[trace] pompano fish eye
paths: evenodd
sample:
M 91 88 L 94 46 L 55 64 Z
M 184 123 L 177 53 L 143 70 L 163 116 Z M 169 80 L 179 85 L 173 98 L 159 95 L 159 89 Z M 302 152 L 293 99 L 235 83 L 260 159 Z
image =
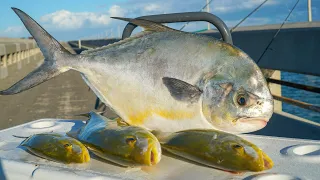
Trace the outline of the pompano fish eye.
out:
M 235 100 L 234 98 L 236 104 L 241 107 L 248 107 L 254 104 L 256 104 L 256 103 L 258 99 L 259 98 L 255 95 L 251 93 L 244 90 L 245 89 L 240 89 L 240 93 L 239 91 L 235 96 Z
M 237 101 L 238 105 L 243 106 L 244 106 L 248 103 L 245 102 L 247 101 L 245 95 L 243 94 L 239 94 L 237 97 Z

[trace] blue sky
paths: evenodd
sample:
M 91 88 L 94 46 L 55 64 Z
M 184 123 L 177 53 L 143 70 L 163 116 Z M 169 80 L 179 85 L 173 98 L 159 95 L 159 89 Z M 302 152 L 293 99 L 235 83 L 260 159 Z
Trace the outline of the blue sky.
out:
M 170 13 L 193 11 L 199 11 L 205 4 L 207 0 L 96 0 L 92 1 L 86 0 L 34 0 L 30 1 L 20 0 L 1 0 L 0 13 L 0 37 L 25 37 L 30 36 L 19 19 L 11 9 L 11 7 L 15 7 L 24 11 L 33 18 L 51 34 L 59 40 L 70 40 L 94 38 L 116 37 L 123 29 L 126 24 L 122 21 L 110 19 L 110 16 L 130 17 L 134 17 L 151 14 Z M 264 0 L 214 0 L 210 5 L 211 14 L 213 13 L 225 21 L 228 26 L 232 27 Z M 297 0 L 269 0 L 262 8 L 243 23 L 243 26 L 250 25 L 257 25 L 281 23 Z M 307 11 L 307 0 L 301 0 L 289 20 L 289 22 L 302 22 L 307 21 L 308 16 Z M 312 0 L 312 5 L 313 21 L 320 21 L 320 0 Z M 184 30 L 189 31 L 193 31 L 206 28 L 206 23 L 197 22 L 199 23 L 190 23 Z M 184 24 L 180 23 L 168 25 L 174 28 L 179 28 Z

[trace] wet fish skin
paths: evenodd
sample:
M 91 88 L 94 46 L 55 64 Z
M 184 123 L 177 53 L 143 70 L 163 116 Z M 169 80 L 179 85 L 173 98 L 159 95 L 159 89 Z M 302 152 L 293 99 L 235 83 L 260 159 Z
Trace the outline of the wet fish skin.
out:
M 102 158 L 122 166 L 133 167 L 147 166 L 151 166 L 156 164 L 160 162 L 161 158 L 161 149 L 160 144 L 156 137 L 150 132 L 145 129 L 140 127 L 130 126 L 118 126 L 116 121 L 113 121 L 107 118 L 92 111 L 89 114 L 90 117 L 85 126 L 81 128 L 78 132 L 70 132 L 66 134 L 77 139 L 83 143 L 86 147 L 96 155 Z
M 30 17 L 20 10 L 14 9 L 36 41 L 45 57 L 44 64 L 8 89 L 0 91 L 0 95 L 6 95 L 18 93 L 33 87 L 70 69 L 79 71 L 85 81 L 99 98 L 119 115 L 128 124 L 154 130 L 175 131 L 198 128 L 209 129 L 216 129 L 232 133 L 246 133 L 255 131 L 265 127 L 273 113 L 273 99 L 262 72 L 250 57 L 237 47 L 207 36 L 176 31 L 152 22 L 119 18 L 145 27 L 148 31 L 141 34 L 101 48 L 86 51 L 79 55 L 73 55 L 67 52 L 61 45 Z
M 156 131 L 154 133 L 159 140 L 163 149 L 178 156 L 182 157 L 201 164 L 223 170 L 234 172 L 245 172 L 250 171 L 257 172 L 267 170 L 273 168 L 273 162 L 271 158 L 259 148 L 255 145 L 236 135 L 214 130 L 192 129 L 194 130 L 188 130 L 172 133 L 167 133 Z
M 64 163 L 68 164 L 73 163 L 85 163 L 90 161 L 90 156 L 88 151 L 86 147 L 82 143 L 75 139 L 70 137 L 59 134 L 53 133 L 42 133 L 38 134 L 34 134 L 23 141 L 20 145 L 28 149 L 32 153 L 40 157 L 50 160 Z

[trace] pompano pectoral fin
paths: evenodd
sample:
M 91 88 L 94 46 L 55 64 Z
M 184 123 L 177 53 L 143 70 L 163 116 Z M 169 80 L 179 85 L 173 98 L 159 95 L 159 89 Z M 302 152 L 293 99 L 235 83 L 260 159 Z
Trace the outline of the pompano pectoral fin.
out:
M 70 69 L 63 60 L 69 60 L 73 59 L 77 55 L 73 55 L 69 52 L 56 40 L 47 32 L 35 21 L 32 18 L 22 11 L 16 8 L 12 8 L 19 17 L 27 29 L 34 38 L 45 58 L 44 63 L 34 71 L 30 73 L 24 78 L 6 90 L 0 91 L 0 95 L 9 95 L 16 94 L 29 89 L 42 83 Z
M 148 20 L 138 19 L 125 18 L 119 17 L 112 17 L 110 18 L 117 19 L 129 22 L 136 25 L 140 26 L 146 29 L 146 31 L 165 32 L 163 31 L 179 31 L 174 29 L 173 29 L 163 25 L 162 24 L 153 22 Z
M 202 93 L 202 91 L 197 87 L 185 82 L 178 79 L 166 77 L 164 77 L 162 78 L 163 82 L 168 89 L 172 97 L 177 100 L 180 101 L 190 102 L 193 103 L 198 101 Z

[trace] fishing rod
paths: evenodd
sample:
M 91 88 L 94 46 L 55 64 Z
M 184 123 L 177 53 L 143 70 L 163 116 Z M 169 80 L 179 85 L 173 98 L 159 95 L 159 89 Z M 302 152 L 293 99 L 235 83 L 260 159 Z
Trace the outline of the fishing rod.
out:
M 263 2 L 252 11 L 245 17 L 237 24 L 230 30 L 230 34 L 231 33 L 242 23 L 250 16 L 263 6 L 268 0 L 266 0 Z
M 301 0 L 297 0 L 295 4 L 285 19 L 281 25 L 278 30 L 273 37 L 265 49 L 256 63 L 258 64 L 264 55 L 265 55 L 266 51 L 267 51 L 274 40 L 279 33 L 281 29 L 285 23 L 288 19 L 291 14 L 299 2 Z

